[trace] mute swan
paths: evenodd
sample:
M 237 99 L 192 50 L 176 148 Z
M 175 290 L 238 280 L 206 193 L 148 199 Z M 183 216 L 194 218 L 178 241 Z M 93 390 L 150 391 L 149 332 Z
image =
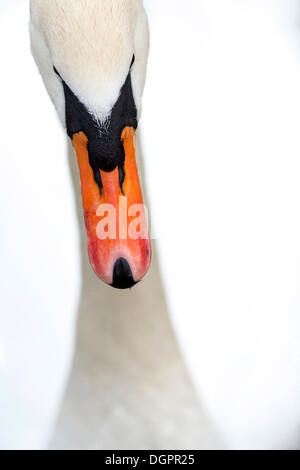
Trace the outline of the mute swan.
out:
M 154 265 L 148 285 L 137 288 L 131 297 L 129 292 L 121 295 L 94 284 L 96 280 L 84 268 L 82 301 L 79 306 L 79 335 L 81 341 L 75 350 L 81 359 L 75 361 L 70 388 L 67 392 L 60 421 L 56 430 L 54 446 L 73 445 L 76 433 L 82 447 L 85 433 L 89 437 L 88 446 L 99 438 L 97 446 L 117 441 L 117 446 L 190 447 L 212 447 L 214 440 L 206 418 L 202 412 L 188 379 L 176 345 L 159 284 L 159 277 Z M 135 102 L 137 106 L 137 117 L 141 114 L 140 98 L 143 89 L 148 47 L 148 35 L 146 17 L 140 0 L 112 1 L 104 0 L 76 1 L 36 1 L 31 1 L 31 39 L 33 53 L 49 93 L 55 105 L 62 122 L 65 123 L 65 95 L 70 98 L 71 88 L 99 118 L 100 123 L 110 111 L 119 94 L 130 67 Z M 74 15 L 70 25 L 70 15 L 63 14 L 59 19 L 71 29 L 72 40 L 63 38 L 61 43 L 56 36 L 58 5 L 63 5 Z M 128 14 L 135 26 L 134 41 L 127 39 L 121 48 L 120 41 L 126 32 Z M 126 58 L 123 63 L 109 62 L 116 56 L 109 38 L 118 40 L 117 53 Z M 108 19 L 98 9 L 99 5 L 112 9 L 114 15 Z M 78 24 L 76 14 L 81 18 L 80 28 L 84 37 L 78 38 L 73 26 Z M 97 31 L 93 31 L 85 38 L 85 34 L 97 15 Z M 50 57 L 49 30 L 55 35 L 53 39 L 54 57 Z M 84 138 L 75 143 L 80 163 L 81 149 L 84 145 Z M 81 403 L 74 403 L 72 393 L 73 376 L 80 384 L 74 386 L 73 393 Z M 87 424 L 66 429 L 74 419 Z M 74 62 L 75 44 L 79 47 L 81 55 Z M 80 12 L 83 6 L 91 9 L 82 19 Z M 101 48 L 89 50 L 90 45 L 101 44 Z M 86 383 L 89 389 L 82 393 L 82 383 Z M 115 29 L 107 30 L 112 18 Z M 85 74 L 81 74 L 82 60 L 85 66 Z M 68 413 L 70 400 L 72 404 L 71 417 Z M 56 56 L 67 50 L 62 59 Z M 103 64 L 98 62 L 99 55 L 104 60 Z M 128 422 L 132 430 L 128 434 Z M 127 36 L 133 36 L 130 29 Z M 102 47 L 106 40 L 107 47 Z M 106 27 L 101 29 L 102 22 Z M 134 63 L 132 57 L 134 51 Z
M 299 304 L 299 225 L 298 221 L 299 207 L 299 145 L 297 122 L 299 111 L 299 73 L 293 23 L 289 1 L 263 3 L 244 0 L 242 8 L 233 2 L 191 0 L 189 14 L 182 2 L 151 0 L 148 10 L 153 8 L 153 25 L 159 33 L 165 31 L 165 25 L 172 12 L 171 31 L 165 37 L 154 34 L 153 54 L 155 58 L 150 84 L 156 78 L 157 87 L 149 88 L 146 104 L 148 109 L 155 91 L 158 102 L 163 103 L 162 111 L 153 121 L 151 112 L 145 124 L 150 135 L 145 144 L 152 162 L 146 166 L 151 181 L 157 178 L 151 201 L 159 210 L 159 225 L 166 234 L 160 244 L 173 318 L 192 373 L 204 395 L 206 406 L 231 447 L 284 447 L 298 442 L 299 418 Z M 198 152 L 207 158 L 197 160 L 202 169 L 190 175 L 193 183 L 188 189 L 202 201 L 198 247 L 202 262 L 195 265 L 195 250 L 191 244 L 174 259 L 174 248 L 179 246 L 177 238 L 170 238 L 163 210 L 167 196 L 162 190 L 167 181 L 157 180 L 169 166 L 154 153 L 153 133 L 164 124 L 164 135 L 173 133 L 179 115 L 191 114 L 197 103 L 197 120 L 182 123 L 182 132 L 175 141 L 178 148 L 187 151 L 185 135 L 189 132 L 196 136 L 202 128 Z M 177 102 L 177 113 L 169 113 L 174 105 L 173 90 L 186 80 L 186 69 L 197 55 L 202 63 L 198 73 L 194 63 L 184 103 Z M 188 35 L 173 43 L 182 21 L 189 25 Z M 165 52 L 169 54 L 168 74 L 154 75 L 164 61 Z M 161 152 L 170 151 L 170 141 L 160 138 Z M 14 69 L 13 83 L 18 87 L 20 63 Z M 181 166 L 173 165 L 174 179 L 181 176 Z M 179 276 L 178 267 L 190 273 L 189 279 Z M 173 89 L 169 83 L 169 76 L 176 77 Z M 188 148 L 191 154 L 195 149 L 192 138 Z M 203 37 L 207 38 L 202 49 L 197 46 Z M 16 33 L 7 36 L 13 42 Z M 178 56 L 183 66 L 178 69 Z M 289 246 L 289 253 L 284 251 L 283 246 Z M 162 118 L 168 111 L 168 121 Z M 199 15 L 198 4 L 204 14 Z M 53 324 L 57 330 L 58 318 Z M 38 321 L 40 310 L 34 317 Z M 197 100 L 194 92 L 200 92 Z
M 148 51 L 148 32 L 147 19 L 141 0 L 79 0 L 31 0 L 31 18 L 30 27 L 32 51 L 48 92 L 69 135 L 73 142 L 77 155 L 80 173 L 84 214 L 87 232 L 90 261 L 97 275 L 108 284 L 121 289 L 129 288 L 141 280 L 149 268 L 151 253 L 150 243 L 146 225 L 146 217 L 135 158 L 135 132 L 141 112 L 141 98 L 144 86 Z

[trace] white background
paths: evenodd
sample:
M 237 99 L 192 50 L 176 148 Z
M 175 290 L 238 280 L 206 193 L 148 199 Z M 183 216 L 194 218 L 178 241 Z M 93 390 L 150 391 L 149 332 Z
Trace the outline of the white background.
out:
M 300 414 L 300 148 L 299 129 L 300 97 L 299 2 L 295 0 L 163 0 L 144 0 L 151 26 L 151 48 L 141 133 L 147 186 L 159 250 L 159 256 L 171 318 L 192 380 L 197 388 L 203 406 L 218 434 L 224 448 L 299 448 Z M 77 307 L 80 291 L 80 245 L 72 183 L 66 151 L 66 141 L 29 53 L 27 29 L 27 1 L 0 1 L 1 78 L 0 97 L 1 156 L 0 163 L 1 206 L 0 389 L 0 445 L 4 448 L 45 448 L 55 422 L 71 360 Z

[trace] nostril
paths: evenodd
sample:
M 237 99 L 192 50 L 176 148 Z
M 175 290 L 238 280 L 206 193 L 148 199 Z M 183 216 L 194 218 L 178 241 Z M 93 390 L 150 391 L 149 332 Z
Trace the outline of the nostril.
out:
M 127 289 L 133 287 L 136 283 L 133 278 L 132 272 L 130 267 L 129 264 L 126 259 L 122 258 L 119 258 L 115 263 L 113 273 L 113 280 L 112 287 L 119 289 Z

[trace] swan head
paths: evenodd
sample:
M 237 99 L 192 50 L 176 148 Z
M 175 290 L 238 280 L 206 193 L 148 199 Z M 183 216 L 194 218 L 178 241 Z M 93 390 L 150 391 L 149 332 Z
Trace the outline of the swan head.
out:
M 148 53 L 148 27 L 146 15 L 141 0 L 30 0 L 31 13 L 30 28 L 32 52 L 49 94 L 68 135 L 72 141 L 76 152 L 79 168 L 84 216 L 87 233 L 89 255 L 92 267 L 101 279 L 114 287 L 123 289 L 131 287 L 142 279 L 150 265 L 151 251 L 146 216 L 135 157 L 135 133 L 141 113 L 141 100 L 144 87 Z

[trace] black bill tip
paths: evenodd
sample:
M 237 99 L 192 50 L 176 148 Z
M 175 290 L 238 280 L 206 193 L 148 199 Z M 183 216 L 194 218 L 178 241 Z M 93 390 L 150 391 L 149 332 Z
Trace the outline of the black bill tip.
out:
M 133 287 L 136 283 L 133 278 L 132 272 L 130 267 L 129 264 L 126 259 L 123 258 L 119 258 L 115 263 L 113 273 L 113 282 L 111 286 L 118 289 L 127 289 Z

